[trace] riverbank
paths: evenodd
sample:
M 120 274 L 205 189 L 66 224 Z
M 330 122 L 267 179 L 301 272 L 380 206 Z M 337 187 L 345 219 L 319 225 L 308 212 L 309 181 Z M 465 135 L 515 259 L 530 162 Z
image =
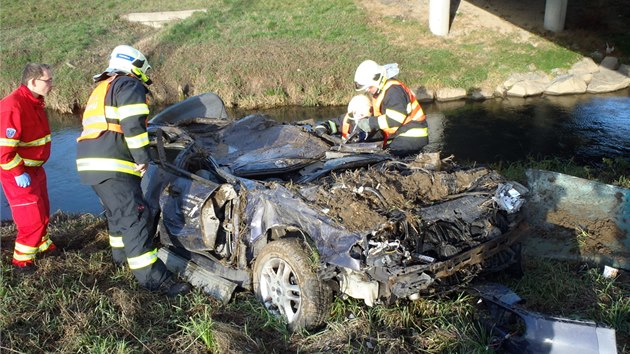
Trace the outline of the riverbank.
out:
M 102 4 L 81 0 L 71 3 L 36 2 L 32 0 L 26 4 L 3 4 L 0 20 L 2 34 L 0 94 L 7 95 L 16 85 L 23 65 L 29 61 L 51 62 L 55 71 L 55 89 L 47 100 L 49 108 L 63 112 L 81 111 L 92 88 L 91 76 L 106 68 L 108 54 L 115 45 L 122 43 L 132 44 L 146 53 L 153 67 L 152 104 L 164 106 L 200 93 L 216 92 L 229 107 L 252 109 L 293 105 L 304 106 L 345 105 L 353 94 L 352 77 L 357 64 L 368 57 L 382 63 L 397 62 L 401 69 L 400 79 L 416 90 L 423 87 L 435 91 L 459 87 L 469 93 L 476 90 L 492 92 L 514 73 L 525 73 L 534 70 L 549 74 L 555 69 L 564 70 L 604 46 L 601 36 L 614 40 L 615 52 L 622 64 L 627 64 L 630 44 L 617 39 L 617 33 L 628 33 L 628 21 L 607 21 L 606 29 L 571 29 L 557 35 L 542 31 L 534 24 L 528 25 L 523 6 L 504 6 L 498 1 L 462 1 L 455 7 L 451 31 L 447 37 L 436 37 L 429 32 L 426 17 L 428 1 L 345 0 L 299 1 L 288 3 L 273 0 L 259 3 L 235 2 L 225 3 L 189 0 L 173 3 L 162 0 L 150 0 L 138 5 L 117 1 Z M 124 21 L 121 16 L 132 12 L 168 11 L 205 8 L 207 13 L 196 13 L 188 19 L 159 28 Z M 568 11 L 567 28 L 593 6 L 577 0 L 575 8 Z M 615 15 L 624 17 L 628 10 L 620 5 Z M 607 19 L 611 14 L 607 11 L 592 11 Z M 535 14 L 541 1 L 528 5 Z

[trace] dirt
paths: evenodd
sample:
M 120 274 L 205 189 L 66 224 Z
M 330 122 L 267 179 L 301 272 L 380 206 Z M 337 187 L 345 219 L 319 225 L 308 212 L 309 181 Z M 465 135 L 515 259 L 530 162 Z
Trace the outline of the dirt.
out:
M 316 201 L 328 215 L 352 231 L 389 230 L 399 227 L 391 220 L 403 218 L 408 225 L 420 225 L 417 214 L 418 209 L 443 201 L 454 199 L 467 194 L 478 193 L 489 196 L 505 179 L 494 171 L 483 168 L 460 170 L 453 164 L 446 162 L 436 168 L 435 161 L 440 161 L 438 153 L 419 155 L 425 157 L 432 155 L 431 161 L 410 161 L 396 173 L 392 173 L 392 164 L 373 166 L 367 169 L 351 170 L 333 174 L 319 181 Z M 584 261 L 599 265 L 617 265 L 625 259 L 630 259 L 630 254 L 624 245 L 625 235 L 613 220 L 579 218 L 569 210 L 556 210 L 540 211 L 525 203 L 523 208 L 524 226 L 520 230 L 524 254 L 529 257 Z
M 608 219 L 579 219 L 569 211 L 563 210 L 550 210 L 545 215 L 545 223 L 531 222 L 527 234 L 522 237 L 525 254 L 532 257 L 545 257 L 563 260 L 572 260 L 585 261 L 600 265 L 618 265 L 620 261 L 625 264 L 630 257 L 630 253 L 624 245 L 626 235 L 619 228 L 614 220 Z
M 494 171 L 482 168 L 459 170 L 457 166 L 448 162 L 441 162 L 438 153 L 420 155 L 417 159 L 400 165 L 400 170 L 396 172 L 396 163 L 390 162 L 365 169 L 351 170 L 333 174 L 317 182 L 319 186 L 315 202 L 327 211 L 327 215 L 338 221 L 351 231 L 364 231 L 369 227 L 387 224 L 394 214 L 405 214 L 404 218 L 413 219 L 418 209 L 438 202 L 452 199 L 474 190 L 484 192 L 471 192 L 487 195 L 505 180 Z M 433 170 L 437 166 L 432 162 L 420 160 L 428 156 L 430 161 L 440 161 L 440 170 Z

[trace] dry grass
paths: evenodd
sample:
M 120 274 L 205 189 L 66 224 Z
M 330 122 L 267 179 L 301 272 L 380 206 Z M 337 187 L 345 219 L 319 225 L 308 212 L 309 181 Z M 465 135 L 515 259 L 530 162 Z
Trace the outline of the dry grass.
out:
M 0 275 L 0 348 L 2 352 L 99 353 L 274 353 L 367 352 L 390 353 L 412 352 L 435 353 L 470 352 L 488 352 L 489 335 L 477 322 L 476 297 L 465 291 L 443 296 L 368 308 L 361 301 L 335 299 L 326 327 L 311 333 L 289 333 L 283 323 L 272 317 L 250 293 L 238 293 L 230 304 L 223 305 L 197 290 L 183 297 L 169 299 L 141 289 L 127 269 L 116 269 L 110 261 L 104 220 L 90 215 L 55 214 L 51 227 L 52 238 L 63 249 L 60 256 L 38 259 L 39 268 L 34 274 L 25 276 L 15 274 L 9 266 L 15 229 L 12 223 L 2 223 L 2 267 Z M 501 276 L 485 280 L 497 281 L 508 285 L 526 300 L 529 309 L 553 315 L 592 320 L 616 328 L 620 353 L 630 349 L 630 280 L 624 273 L 615 279 L 602 278 L 597 269 L 580 264 L 554 263 L 538 260 L 528 260 L 525 275 L 521 280 Z

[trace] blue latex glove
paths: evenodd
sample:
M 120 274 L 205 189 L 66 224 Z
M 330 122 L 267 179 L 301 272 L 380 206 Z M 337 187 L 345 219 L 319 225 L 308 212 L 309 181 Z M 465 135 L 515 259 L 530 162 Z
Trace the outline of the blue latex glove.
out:
M 29 174 L 25 172 L 24 173 L 20 175 L 15 177 L 16 183 L 18 186 L 24 188 L 30 185 L 31 180 Z

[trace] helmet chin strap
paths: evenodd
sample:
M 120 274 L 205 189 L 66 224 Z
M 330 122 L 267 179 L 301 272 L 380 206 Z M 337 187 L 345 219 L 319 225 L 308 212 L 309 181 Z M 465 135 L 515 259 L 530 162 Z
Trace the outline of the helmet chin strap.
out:
M 151 85 L 152 84 L 152 80 L 144 73 L 138 68 L 134 67 L 133 69 L 132 67 L 132 73 L 136 76 L 144 83 L 147 85 Z
M 382 75 L 379 81 L 379 85 L 378 83 L 376 94 L 380 93 L 382 89 L 385 85 L 385 84 L 388 79 L 385 75 Z

